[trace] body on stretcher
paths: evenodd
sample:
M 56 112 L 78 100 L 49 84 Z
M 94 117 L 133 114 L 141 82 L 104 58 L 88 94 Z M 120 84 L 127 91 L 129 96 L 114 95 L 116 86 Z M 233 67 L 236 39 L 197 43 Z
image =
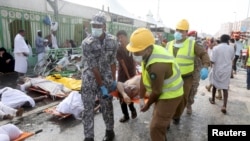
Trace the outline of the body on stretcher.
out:
M 29 89 L 30 91 L 34 91 L 45 95 L 50 95 L 50 93 L 49 92 L 42 89 L 38 87 L 33 86 L 29 87 Z M 58 98 L 63 98 L 67 97 L 67 95 L 59 94 L 55 94 L 57 95 L 53 95 L 54 96 Z M 52 95 L 51 95 L 51 96 L 52 96 Z
M 114 91 L 110 93 L 111 95 L 115 97 L 120 98 L 119 93 L 118 95 L 118 91 Z M 134 98 L 130 100 L 133 102 L 139 104 L 140 103 L 139 98 Z M 148 100 L 148 98 L 144 98 L 145 104 Z
M 41 132 L 42 132 L 42 129 L 34 132 L 24 132 L 16 139 L 11 141 L 23 141 L 28 138 L 32 136 Z

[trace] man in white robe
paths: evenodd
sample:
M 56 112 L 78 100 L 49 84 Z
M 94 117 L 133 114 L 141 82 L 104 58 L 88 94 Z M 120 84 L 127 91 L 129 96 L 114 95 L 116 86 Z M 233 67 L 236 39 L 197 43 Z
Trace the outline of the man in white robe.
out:
M 19 81 L 21 77 L 25 75 L 27 71 L 28 65 L 27 59 L 29 54 L 29 48 L 26 43 L 24 38 L 25 34 L 25 31 L 21 29 L 15 37 L 14 42 L 14 53 L 15 63 L 15 67 L 14 69 L 17 73 L 18 71 L 19 77 Z
M 226 113 L 226 109 L 228 96 L 228 92 L 231 74 L 232 68 L 232 62 L 234 58 L 234 49 L 231 47 L 229 45 L 230 36 L 225 34 L 220 37 L 220 39 L 221 43 L 215 47 L 213 48 L 211 61 L 213 65 L 213 72 L 212 79 L 213 85 L 212 94 L 212 98 L 209 98 L 210 103 L 213 104 L 215 103 L 215 97 L 216 89 L 220 89 L 223 90 L 223 100 L 224 100 L 221 112 Z
M 5 87 L 1 89 L 0 88 L 1 102 L 4 104 L 12 108 L 19 108 L 25 105 L 26 106 L 35 107 L 35 103 L 34 99 L 23 92 L 19 90 L 8 87 Z

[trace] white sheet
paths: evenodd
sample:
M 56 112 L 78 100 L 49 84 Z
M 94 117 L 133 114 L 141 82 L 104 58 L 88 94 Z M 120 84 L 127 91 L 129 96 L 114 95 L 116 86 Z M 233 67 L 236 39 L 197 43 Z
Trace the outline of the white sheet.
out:
M 32 108 L 33 107 L 35 106 L 35 101 L 29 96 L 23 92 L 19 90 L 8 87 L 4 87 L 3 89 L 0 89 L 0 94 L 2 95 L 1 102 L 6 105 L 13 108 L 19 108 L 25 104 L 28 101 Z
M 80 93 L 76 91 L 72 91 L 69 95 L 68 97 L 67 97 L 61 102 L 60 103 L 57 107 L 56 110 L 62 113 L 68 113 L 73 114 L 73 116 L 77 119 L 81 120 L 81 116 L 82 112 L 84 109 L 81 97 L 81 94 Z

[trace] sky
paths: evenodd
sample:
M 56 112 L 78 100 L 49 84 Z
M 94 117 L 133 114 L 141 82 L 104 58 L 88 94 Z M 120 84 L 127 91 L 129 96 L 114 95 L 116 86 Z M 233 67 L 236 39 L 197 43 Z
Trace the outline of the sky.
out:
M 121 4 L 124 8 L 126 10 L 133 15 L 137 17 L 144 17 L 151 11 L 153 17 L 157 20 L 161 19 L 164 25 L 170 28 L 175 29 L 175 24 L 182 19 L 187 19 L 190 25 L 190 30 L 194 30 L 212 35 L 214 35 L 220 28 L 222 23 L 233 22 L 243 20 L 250 16 L 249 11 L 249 4 L 250 0 L 65 0 L 70 1 L 76 3 L 88 6 L 97 8 L 102 9 L 102 5 L 104 5 L 104 10 L 108 8 L 105 7 L 111 6 L 108 4 L 112 2 L 117 2 Z M 112 13 L 112 7 L 110 7 L 111 11 Z

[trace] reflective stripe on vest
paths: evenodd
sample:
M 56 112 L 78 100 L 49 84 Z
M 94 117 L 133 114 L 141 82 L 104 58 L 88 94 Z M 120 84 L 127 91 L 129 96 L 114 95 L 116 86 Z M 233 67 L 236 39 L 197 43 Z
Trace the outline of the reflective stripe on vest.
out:
M 194 47 L 195 41 L 187 39 L 183 42 L 183 47 L 179 48 L 177 52 L 176 57 L 175 57 L 178 64 L 180 68 L 182 76 L 186 74 L 194 71 L 194 57 L 195 59 L 194 51 Z M 173 46 L 175 41 L 174 40 L 170 42 L 169 42 L 166 47 L 168 51 L 174 55 L 174 46 Z
M 250 66 L 250 46 L 248 49 L 248 59 L 246 65 L 246 66 Z
M 152 92 L 151 85 L 151 80 L 148 72 L 147 69 L 150 65 L 158 62 L 167 63 L 172 63 L 175 65 L 173 65 L 174 67 L 172 68 L 173 72 L 172 76 L 169 78 L 164 80 L 163 88 L 162 89 L 162 93 L 159 98 L 160 99 L 169 99 L 181 96 L 182 94 L 183 96 L 183 81 L 181 77 L 181 73 L 179 70 L 178 64 L 174 61 L 174 57 L 167 51 L 162 47 L 155 45 L 152 53 L 148 60 L 148 62 L 146 65 L 146 67 L 144 67 L 144 61 L 142 64 L 142 68 L 143 72 L 142 73 L 143 79 L 143 83 L 147 91 L 151 93 Z

